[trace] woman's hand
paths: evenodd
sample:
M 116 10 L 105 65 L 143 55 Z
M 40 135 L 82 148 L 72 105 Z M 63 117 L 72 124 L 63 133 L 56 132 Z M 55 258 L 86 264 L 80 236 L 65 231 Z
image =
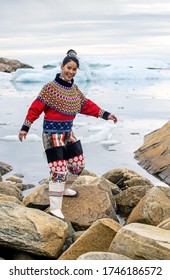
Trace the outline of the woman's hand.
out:
M 110 120 L 114 121 L 115 124 L 117 121 L 117 117 L 113 114 L 111 114 L 108 116 L 108 120 Z
M 23 138 L 26 139 L 27 132 L 23 130 L 21 130 L 18 135 L 19 140 L 22 142 Z

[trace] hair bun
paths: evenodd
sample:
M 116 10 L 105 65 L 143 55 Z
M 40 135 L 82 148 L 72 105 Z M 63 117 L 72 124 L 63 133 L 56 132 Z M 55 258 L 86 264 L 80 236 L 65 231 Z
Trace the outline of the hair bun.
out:
M 77 59 L 77 55 L 76 51 L 75 51 L 72 49 L 70 49 L 69 51 L 68 49 L 67 56 L 72 57 L 76 57 Z

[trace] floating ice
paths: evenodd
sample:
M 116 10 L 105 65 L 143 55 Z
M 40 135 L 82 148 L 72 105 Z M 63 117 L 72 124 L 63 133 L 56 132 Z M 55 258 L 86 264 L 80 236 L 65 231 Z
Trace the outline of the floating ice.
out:
M 8 141 L 17 142 L 19 141 L 18 136 L 19 135 L 6 135 L 8 136 L 0 137 L 1 142 L 2 141 Z M 41 139 L 38 135 L 32 134 L 28 134 L 25 141 L 25 139 L 23 139 L 23 141 L 34 142 L 41 141 Z
M 83 138 L 80 140 L 84 143 L 91 143 L 100 142 L 106 139 L 107 139 L 108 135 L 110 131 L 110 129 L 109 128 L 105 128 L 101 131 L 100 131 L 93 135 L 91 135 L 85 138 Z
M 80 67 L 75 78 L 75 82 L 80 81 L 101 81 L 122 79 L 126 80 L 131 79 L 170 79 L 170 66 L 162 61 L 154 61 L 144 60 L 146 61 L 138 60 L 126 60 L 112 61 L 109 63 L 105 63 L 94 60 L 95 61 L 86 61 L 80 60 Z M 23 69 L 19 69 L 12 74 L 11 81 L 17 83 L 46 83 L 54 79 L 56 74 L 56 73 L 60 73 L 61 69 L 58 63 L 53 63 L 50 68 L 50 64 L 47 68 Z
M 100 142 L 100 144 L 104 145 L 109 146 L 115 145 L 120 143 L 121 142 L 113 139 L 111 140 L 105 140 Z

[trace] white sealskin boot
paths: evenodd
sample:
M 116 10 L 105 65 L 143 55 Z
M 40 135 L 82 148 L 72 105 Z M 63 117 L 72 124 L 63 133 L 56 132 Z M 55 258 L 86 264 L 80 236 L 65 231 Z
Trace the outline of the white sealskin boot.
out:
M 50 207 L 50 213 L 59 218 L 63 220 L 64 220 L 64 216 L 61 210 L 62 208 L 62 203 L 64 191 L 64 187 L 65 183 L 63 182 L 59 183 L 61 182 L 52 183 L 54 182 L 49 181 L 49 189 Z

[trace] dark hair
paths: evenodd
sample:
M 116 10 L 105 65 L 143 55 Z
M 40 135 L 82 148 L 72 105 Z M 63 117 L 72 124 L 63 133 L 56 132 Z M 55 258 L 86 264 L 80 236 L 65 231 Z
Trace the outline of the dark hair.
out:
M 68 49 L 67 55 L 63 60 L 62 65 L 65 66 L 68 62 L 73 61 L 77 64 L 77 68 L 79 68 L 79 61 L 77 57 L 77 53 L 72 49 L 70 49 L 69 51 Z

